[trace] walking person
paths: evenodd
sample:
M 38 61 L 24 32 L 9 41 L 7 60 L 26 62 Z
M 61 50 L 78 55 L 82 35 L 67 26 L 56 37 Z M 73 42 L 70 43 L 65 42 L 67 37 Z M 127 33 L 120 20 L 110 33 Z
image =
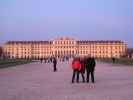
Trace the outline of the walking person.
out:
M 52 64 L 52 59 L 54 58 L 50 57 L 50 61 Z
M 54 56 L 53 61 L 54 72 L 58 71 L 57 70 L 56 66 L 57 64 L 57 60 Z
M 78 58 L 74 58 L 72 62 L 73 75 L 72 76 L 72 83 L 74 83 L 75 78 L 75 74 L 77 77 L 76 82 L 79 83 L 79 72 L 81 69 L 80 59 Z
M 86 80 L 88 84 L 89 82 L 89 77 L 91 73 L 91 80 L 94 85 L 95 82 L 94 77 L 94 73 L 96 64 L 95 59 L 94 57 L 88 57 L 86 60 L 86 66 L 87 76 Z

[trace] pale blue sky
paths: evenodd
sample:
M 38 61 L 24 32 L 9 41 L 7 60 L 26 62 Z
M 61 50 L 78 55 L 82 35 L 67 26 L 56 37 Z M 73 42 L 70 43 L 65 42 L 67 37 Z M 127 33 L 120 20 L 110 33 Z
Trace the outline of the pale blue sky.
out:
M 132 36 L 133 30 L 133 0 L 0 0 L 0 42 L 1 44 L 9 40 L 47 40 L 52 39 L 59 36 L 68 36 L 72 37 L 76 39 L 99 40 L 122 40 L 129 44 L 129 47 L 133 47 L 133 34 Z

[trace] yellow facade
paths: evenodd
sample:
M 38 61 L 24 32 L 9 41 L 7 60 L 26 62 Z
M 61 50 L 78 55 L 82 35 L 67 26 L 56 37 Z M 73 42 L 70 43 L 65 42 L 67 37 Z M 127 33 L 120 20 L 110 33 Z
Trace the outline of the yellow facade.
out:
M 107 58 L 116 57 L 118 58 L 125 55 L 126 54 L 127 46 L 124 42 L 120 41 L 88 41 L 82 40 L 78 41 L 74 39 L 66 37 L 60 37 L 62 38 L 58 38 L 51 41 L 11 41 L 7 42 L 4 46 L 4 52 L 7 57 L 14 58 L 36 58 L 36 59 L 49 57 L 54 56 L 60 57 L 67 56 L 87 56 L 88 54 L 94 57 L 99 58 Z

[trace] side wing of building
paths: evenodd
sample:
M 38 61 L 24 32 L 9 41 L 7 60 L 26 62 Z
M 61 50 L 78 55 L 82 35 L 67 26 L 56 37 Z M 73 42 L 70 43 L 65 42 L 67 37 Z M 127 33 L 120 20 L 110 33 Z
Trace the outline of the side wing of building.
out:
M 4 46 L 4 52 L 7 58 L 32 58 L 36 59 L 43 58 L 47 57 L 51 55 L 51 42 L 49 41 L 11 41 L 7 42 Z

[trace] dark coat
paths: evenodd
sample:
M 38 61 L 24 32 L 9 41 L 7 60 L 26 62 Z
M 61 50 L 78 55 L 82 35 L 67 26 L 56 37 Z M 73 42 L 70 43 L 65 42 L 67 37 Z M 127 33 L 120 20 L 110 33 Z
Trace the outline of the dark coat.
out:
M 53 58 L 53 64 L 56 65 L 57 63 L 57 62 L 56 58 Z
M 87 58 L 85 62 L 86 70 L 89 71 L 94 71 L 95 69 L 96 63 L 94 58 L 88 57 L 90 58 Z
M 85 59 L 83 59 L 79 62 L 81 62 L 81 68 L 80 72 L 83 73 L 85 73 Z

